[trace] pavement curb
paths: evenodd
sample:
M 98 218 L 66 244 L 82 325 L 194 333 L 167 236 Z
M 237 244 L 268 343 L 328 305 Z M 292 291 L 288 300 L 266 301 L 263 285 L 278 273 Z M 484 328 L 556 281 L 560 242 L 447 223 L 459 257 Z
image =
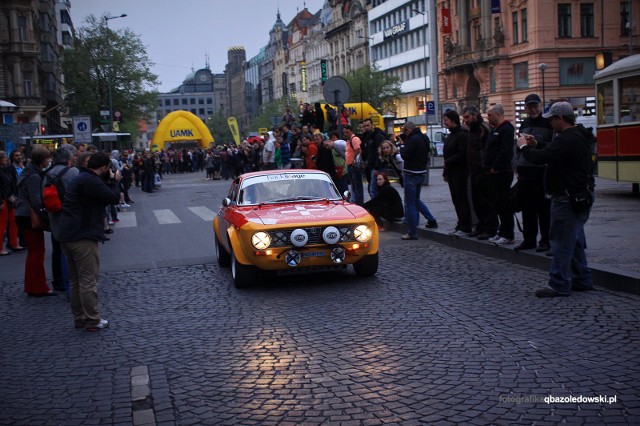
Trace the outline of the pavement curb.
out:
M 548 271 L 551 263 L 551 258 L 542 253 L 527 251 L 515 251 L 512 246 L 498 246 L 491 243 L 470 238 L 453 236 L 442 231 L 420 228 L 418 230 L 420 238 L 428 239 L 454 248 L 468 251 L 494 258 L 501 259 L 517 264 Z M 594 285 L 600 287 L 615 291 L 640 295 L 640 273 L 598 264 L 589 264 L 592 272 Z M 384 221 L 385 230 L 401 233 L 406 232 L 406 225 L 398 222 L 392 222 Z

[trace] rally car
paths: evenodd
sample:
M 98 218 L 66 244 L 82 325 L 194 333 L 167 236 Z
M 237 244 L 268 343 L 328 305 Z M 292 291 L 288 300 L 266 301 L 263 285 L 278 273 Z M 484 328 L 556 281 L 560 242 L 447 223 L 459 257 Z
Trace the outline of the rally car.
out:
M 374 219 L 364 208 L 349 202 L 339 192 L 328 174 L 318 170 L 290 169 L 245 173 L 232 182 L 229 192 L 213 222 L 216 258 L 220 266 L 230 266 L 234 285 L 238 288 L 260 283 L 267 277 L 286 272 L 306 272 L 329 269 L 343 269 L 352 264 L 357 276 L 373 276 L 378 270 L 378 229 Z

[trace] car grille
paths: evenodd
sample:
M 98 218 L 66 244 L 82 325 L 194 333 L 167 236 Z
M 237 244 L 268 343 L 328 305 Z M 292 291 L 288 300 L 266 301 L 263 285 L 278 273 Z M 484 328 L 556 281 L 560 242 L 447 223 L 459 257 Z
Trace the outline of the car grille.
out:
M 296 229 L 301 229 L 299 228 L 290 228 L 292 229 L 287 229 L 268 231 L 271 238 L 270 248 L 274 248 L 292 246 L 290 238 L 291 233 Z M 305 230 L 308 236 L 308 240 L 307 245 L 321 244 L 325 244 L 322 237 L 322 234 L 325 227 L 306 227 L 302 228 Z M 354 232 L 355 226 L 340 226 L 342 227 L 337 227 L 340 233 L 340 242 L 349 242 L 356 241 L 354 237 Z

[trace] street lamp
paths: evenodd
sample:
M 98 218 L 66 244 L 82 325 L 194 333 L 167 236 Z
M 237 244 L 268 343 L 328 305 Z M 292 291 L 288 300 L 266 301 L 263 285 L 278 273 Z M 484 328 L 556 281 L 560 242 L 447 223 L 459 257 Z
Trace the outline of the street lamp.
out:
M 546 63 L 540 63 L 537 68 L 541 71 L 542 81 L 542 93 L 543 109 L 543 113 L 546 104 L 545 95 L 545 82 L 544 77 L 545 71 L 547 67 Z
M 113 65 L 111 62 L 109 66 L 110 70 L 108 80 L 108 85 L 109 107 L 109 128 L 111 129 L 113 125 L 113 116 L 112 93 L 112 70 Z M 127 17 L 127 14 L 124 13 L 118 16 L 104 16 L 106 29 L 109 30 L 109 26 L 108 24 L 109 20 Z M 107 42 L 109 49 L 110 62 L 112 61 L 112 53 L 110 41 L 108 38 Z M 109 31 L 107 31 L 107 37 L 109 37 Z
M 425 12 L 415 9 L 411 9 L 411 13 L 422 15 L 423 26 L 424 30 L 423 47 L 424 71 L 424 97 L 425 119 L 425 130 L 428 130 L 428 119 L 427 96 L 427 77 L 428 73 L 427 62 L 427 52 L 426 48 L 427 44 L 426 18 L 426 10 Z

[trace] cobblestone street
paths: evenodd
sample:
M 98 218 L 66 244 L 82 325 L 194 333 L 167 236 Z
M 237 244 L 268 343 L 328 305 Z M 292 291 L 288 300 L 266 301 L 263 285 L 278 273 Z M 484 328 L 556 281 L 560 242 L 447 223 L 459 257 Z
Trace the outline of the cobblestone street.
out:
M 601 290 L 558 299 L 536 299 L 531 292 L 546 282 L 545 272 L 465 252 L 425 240 L 403 242 L 393 233 L 382 234 L 381 269 L 374 279 L 357 279 L 352 271 L 331 275 L 291 276 L 241 292 L 232 286 L 229 271 L 212 264 L 104 274 L 99 291 L 103 316 L 113 322 L 111 328 L 98 334 L 75 330 L 66 298 L 25 298 L 20 283 L 2 283 L 2 348 L 0 383 L 3 406 L 0 417 L 1 424 L 290 424 L 422 424 L 469 423 L 473 424 L 640 423 L 640 369 L 637 362 L 640 346 L 638 296 Z M 615 396 L 615 403 L 533 403 L 534 398 L 571 396 Z

